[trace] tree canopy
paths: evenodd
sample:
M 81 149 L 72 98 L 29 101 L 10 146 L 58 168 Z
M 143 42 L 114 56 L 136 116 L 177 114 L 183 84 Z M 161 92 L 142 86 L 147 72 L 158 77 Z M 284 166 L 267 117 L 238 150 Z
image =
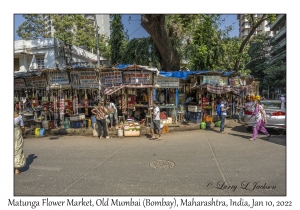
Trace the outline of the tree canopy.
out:
M 45 28 L 46 26 L 45 22 L 42 16 L 43 15 L 37 14 L 24 14 L 26 15 L 22 15 L 25 20 L 18 28 L 16 32 L 17 32 L 18 36 L 25 40 L 28 40 L 40 38 L 46 38 L 50 37 L 47 33 Z
M 114 65 L 118 63 L 122 63 L 122 58 L 125 46 L 128 39 L 127 33 L 124 32 L 124 26 L 123 26 L 121 17 L 123 17 L 119 14 L 114 14 L 116 15 L 112 15 L 112 20 L 110 30 L 111 28 L 111 35 L 109 43 L 110 43 L 110 50 L 111 60 L 111 64 Z

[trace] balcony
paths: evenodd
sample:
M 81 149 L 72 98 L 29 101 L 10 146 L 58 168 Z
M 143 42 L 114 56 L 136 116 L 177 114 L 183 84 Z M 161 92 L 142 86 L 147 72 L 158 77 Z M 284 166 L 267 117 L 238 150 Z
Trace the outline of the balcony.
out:
M 278 15 L 276 19 L 272 25 L 271 23 L 270 30 L 274 30 L 275 26 L 276 28 L 278 24 L 283 18 L 284 16 L 285 18 L 285 14 L 280 14 L 282 15 Z
M 273 40 L 275 41 L 282 37 L 283 35 L 286 36 L 286 27 L 282 28 L 274 37 Z
M 271 60 L 267 61 L 268 64 L 272 64 L 279 60 L 280 60 L 286 57 L 286 50 L 284 50 L 284 51 L 270 59 Z
M 283 39 L 283 40 L 278 43 L 278 44 L 274 46 L 270 52 L 272 54 L 275 52 L 279 49 L 286 46 L 286 38 Z

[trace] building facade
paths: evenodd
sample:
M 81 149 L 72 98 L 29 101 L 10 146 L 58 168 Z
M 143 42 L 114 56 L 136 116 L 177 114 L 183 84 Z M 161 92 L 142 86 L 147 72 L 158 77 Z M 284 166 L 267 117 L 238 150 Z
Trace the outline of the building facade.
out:
M 272 57 L 272 59 L 268 62 L 271 64 L 275 63 L 279 61 L 283 61 L 285 64 L 286 56 L 286 14 L 279 14 L 281 15 L 277 15 L 276 19 L 270 28 L 273 33 L 272 44 L 273 46 L 270 52 L 270 54 Z
M 93 20 L 93 23 L 97 22 L 97 24 L 99 28 L 99 34 L 105 35 L 108 38 L 110 38 L 110 15 L 108 14 L 96 14 L 98 15 L 90 14 L 83 14 L 85 18 L 92 20 Z M 52 20 L 50 15 L 48 14 L 44 14 L 43 17 L 46 24 L 46 28 L 48 35 L 50 35 L 52 38 L 54 35 L 55 30 L 52 24 Z M 95 15 L 96 17 L 96 22 L 95 19 Z
M 239 22 L 239 37 L 240 37 L 244 39 L 250 32 L 251 28 L 250 24 L 246 16 L 248 15 L 246 14 L 239 14 L 238 13 L 237 18 Z M 268 32 L 270 36 L 271 35 L 270 26 L 268 25 L 268 21 L 265 20 L 256 30 L 254 33 L 254 35 L 265 32 Z M 261 14 L 254 14 L 255 19 L 256 18 L 260 18 L 261 16 Z
M 43 39 L 27 40 L 18 40 L 14 42 L 14 72 L 26 72 L 31 70 L 44 69 L 48 69 L 63 68 L 67 66 L 67 64 L 84 62 L 91 63 L 97 63 L 97 55 L 75 46 L 70 45 L 66 45 L 61 41 L 55 38 L 41 38 Z M 100 64 L 104 64 L 107 62 L 104 58 L 100 57 Z

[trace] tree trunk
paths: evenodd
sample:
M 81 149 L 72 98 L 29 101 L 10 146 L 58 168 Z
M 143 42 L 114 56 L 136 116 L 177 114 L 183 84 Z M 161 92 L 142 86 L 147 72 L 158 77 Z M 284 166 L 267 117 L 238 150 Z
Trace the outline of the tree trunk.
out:
M 141 18 L 141 24 L 144 29 L 148 32 L 156 45 L 162 59 L 161 62 L 161 66 L 162 70 L 167 71 L 176 71 L 180 69 L 180 59 L 179 55 L 173 47 L 170 40 L 165 27 L 165 15 L 151 14 L 144 14 Z
M 265 15 L 263 15 L 261 19 L 254 25 L 252 27 L 249 33 L 245 39 L 243 41 L 241 45 L 239 50 L 239 54 L 243 53 L 243 51 L 245 47 L 249 41 L 251 37 L 254 33 L 255 31 L 258 27 L 259 26 L 264 22 L 262 21 L 265 21 L 267 16 Z M 234 71 L 238 71 L 238 69 L 240 65 L 240 57 L 238 57 L 235 63 Z

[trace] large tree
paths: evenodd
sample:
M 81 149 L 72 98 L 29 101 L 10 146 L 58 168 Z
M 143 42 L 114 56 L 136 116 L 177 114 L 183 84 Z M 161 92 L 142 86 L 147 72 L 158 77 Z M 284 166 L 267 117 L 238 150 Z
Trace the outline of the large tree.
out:
M 250 28 L 251 28 L 249 33 L 245 38 L 241 44 L 238 52 L 240 55 L 244 54 L 245 50 L 245 48 L 253 36 L 257 28 L 263 24 L 265 22 L 263 21 L 268 21 L 269 23 L 270 24 L 274 22 L 276 18 L 276 15 L 266 14 L 260 15 L 260 17 L 256 16 L 258 15 L 251 14 L 249 14 L 245 16 L 250 24 Z M 237 57 L 234 68 L 235 71 L 238 71 L 240 66 L 241 56 L 240 56 L 238 57 Z
M 45 22 L 42 16 L 43 15 L 37 14 L 24 14 L 26 15 L 22 15 L 25 20 L 18 28 L 16 32 L 17 32 L 18 36 L 25 40 L 28 40 L 40 38 L 48 38 L 49 36 L 45 28 L 46 26 Z
M 162 59 L 161 60 L 161 68 L 166 71 L 175 71 L 180 69 L 180 58 L 178 53 L 173 47 L 170 38 L 167 33 L 166 28 L 165 19 L 165 15 L 161 14 L 144 14 L 141 18 L 141 24 L 146 31 L 150 34 L 159 52 Z
M 55 30 L 54 37 L 58 39 L 66 42 L 73 45 L 80 46 L 84 46 L 89 50 L 96 49 L 96 38 L 95 36 L 96 32 L 96 28 L 93 21 L 84 17 L 83 15 L 77 14 L 68 14 L 64 15 L 52 15 L 53 20 L 52 25 L 53 25 Z
M 232 30 L 232 25 L 220 31 L 220 25 L 225 22 L 220 15 L 194 14 L 177 14 L 175 15 L 142 15 L 142 25 L 151 36 L 157 48 L 160 55 L 162 69 L 169 71 L 177 70 L 181 67 L 191 68 L 197 70 L 203 69 L 216 70 L 226 70 L 233 69 L 235 60 L 238 56 L 238 49 L 241 43 L 241 39 L 237 38 L 229 38 L 229 31 Z M 247 56 L 246 55 L 241 58 L 243 62 L 245 61 Z
M 110 42 L 110 50 L 111 60 L 111 64 L 114 65 L 118 63 L 122 63 L 122 57 L 126 42 L 128 40 L 128 36 L 127 35 L 124 31 L 124 27 L 122 23 L 122 16 L 119 14 L 114 14 L 116 15 L 112 15 L 112 20 L 110 28 L 111 30 L 111 34 L 109 44 Z
M 152 65 L 160 69 L 160 64 L 161 58 L 156 46 L 151 37 L 146 37 L 148 38 L 136 38 L 131 40 L 126 43 L 124 51 L 122 57 L 122 63 L 134 63 L 142 65 L 147 65 L 147 66 L 151 63 L 153 64 Z

